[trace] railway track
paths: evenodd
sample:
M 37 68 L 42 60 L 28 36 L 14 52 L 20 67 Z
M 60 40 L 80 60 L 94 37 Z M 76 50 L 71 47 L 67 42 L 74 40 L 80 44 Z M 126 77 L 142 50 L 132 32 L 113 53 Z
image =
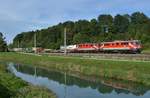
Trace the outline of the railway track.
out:
M 56 56 L 77 56 L 87 58 L 103 59 L 113 59 L 118 60 L 116 59 L 121 60 L 131 60 L 146 61 L 150 61 L 150 54 L 143 54 L 145 53 L 141 54 L 111 54 L 97 53 L 66 53 L 68 54 L 60 53 L 44 53 L 44 54 Z

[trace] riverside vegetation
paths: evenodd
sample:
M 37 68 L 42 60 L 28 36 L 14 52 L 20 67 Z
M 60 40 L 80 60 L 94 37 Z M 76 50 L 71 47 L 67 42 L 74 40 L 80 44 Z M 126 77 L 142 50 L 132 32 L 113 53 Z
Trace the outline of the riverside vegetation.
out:
M 56 98 L 54 94 L 47 90 L 48 89 L 38 87 L 36 86 L 31 85 L 18 78 L 11 74 L 7 72 L 6 68 L 7 67 L 2 64 L 0 64 L 0 98 Z
M 149 72 L 150 66 L 150 62 L 141 62 L 123 61 L 119 61 L 103 60 L 85 59 L 84 59 L 80 57 L 74 57 L 50 56 L 37 56 L 24 54 L 14 53 L 1 53 L 0 56 L 0 60 L 2 60 L 6 62 L 10 61 L 11 62 L 23 64 L 32 65 L 41 67 L 45 68 L 54 69 L 62 71 L 68 71 L 74 73 L 78 73 L 91 76 L 95 76 L 99 77 L 110 78 L 114 79 L 119 80 L 131 81 L 140 83 L 148 85 L 150 85 L 150 70 Z

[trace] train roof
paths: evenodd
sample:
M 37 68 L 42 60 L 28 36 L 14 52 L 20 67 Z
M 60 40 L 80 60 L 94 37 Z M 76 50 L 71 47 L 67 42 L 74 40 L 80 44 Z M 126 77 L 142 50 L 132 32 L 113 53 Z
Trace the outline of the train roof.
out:
M 100 44 L 101 42 L 97 43 L 82 43 L 76 45 L 85 44 Z
M 125 41 L 119 40 L 114 40 L 116 41 L 108 42 L 101 42 L 104 43 L 115 43 L 120 42 L 118 43 L 123 42 L 140 42 L 140 40 L 129 40 Z
M 76 45 L 87 44 L 97 44 L 110 43 L 115 43 L 119 42 L 117 43 L 124 42 L 140 42 L 140 40 L 125 40 L 127 41 L 119 40 L 114 40 L 116 41 L 104 42 L 92 43 L 80 43 Z

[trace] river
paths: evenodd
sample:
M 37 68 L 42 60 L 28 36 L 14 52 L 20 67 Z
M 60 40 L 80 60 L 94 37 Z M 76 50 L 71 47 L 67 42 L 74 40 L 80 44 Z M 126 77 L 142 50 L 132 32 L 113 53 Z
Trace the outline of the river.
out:
M 56 94 L 58 98 L 150 98 L 150 87 L 145 86 L 143 85 L 130 82 L 126 82 L 118 81 L 110 79 L 97 79 L 90 77 L 79 76 L 71 74 L 67 72 L 61 72 L 52 70 L 42 69 L 44 68 L 39 68 L 32 66 L 24 65 L 9 63 L 8 66 L 8 70 L 12 73 L 17 77 L 19 77 L 25 81 L 31 83 L 31 84 L 40 86 L 45 87 L 51 90 Z

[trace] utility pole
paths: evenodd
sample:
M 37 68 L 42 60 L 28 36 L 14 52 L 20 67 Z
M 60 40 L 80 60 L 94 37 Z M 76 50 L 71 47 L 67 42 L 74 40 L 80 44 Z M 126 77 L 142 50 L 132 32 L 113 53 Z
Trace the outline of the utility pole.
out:
M 66 55 L 67 54 L 66 43 L 66 35 L 67 29 L 65 27 L 64 32 L 64 54 Z
M 36 55 L 36 46 L 37 48 L 36 42 L 37 38 L 36 40 L 36 32 L 34 35 L 34 45 L 35 51 L 34 51 Z

